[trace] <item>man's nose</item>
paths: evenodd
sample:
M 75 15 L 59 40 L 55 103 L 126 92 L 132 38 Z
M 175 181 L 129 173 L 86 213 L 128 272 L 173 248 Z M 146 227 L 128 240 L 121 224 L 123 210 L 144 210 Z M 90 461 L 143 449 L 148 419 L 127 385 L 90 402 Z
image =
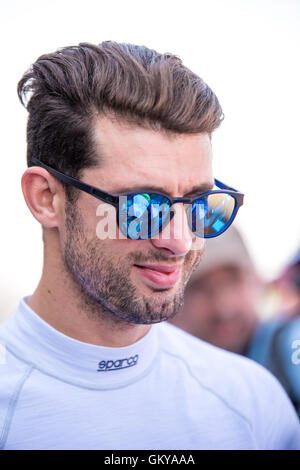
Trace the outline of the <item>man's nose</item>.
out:
M 189 227 L 185 207 L 181 202 L 173 205 L 171 210 L 175 213 L 172 218 L 162 231 L 150 239 L 153 245 L 158 248 L 166 248 L 178 256 L 184 256 L 192 249 L 201 249 L 204 243 L 204 240 L 197 237 L 193 234 Z

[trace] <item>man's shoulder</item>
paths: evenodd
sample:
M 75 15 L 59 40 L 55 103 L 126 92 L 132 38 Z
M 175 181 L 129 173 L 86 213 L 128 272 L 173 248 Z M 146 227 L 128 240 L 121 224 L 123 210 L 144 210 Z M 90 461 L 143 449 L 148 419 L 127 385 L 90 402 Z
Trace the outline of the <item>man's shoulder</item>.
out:
M 161 347 L 165 353 L 184 365 L 186 369 L 199 385 L 214 394 L 226 406 L 246 419 L 256 434 L 261 434 L 266 426 L 282 426 L 283 429 L 294 423 L 294 428 L 298 434 L 297 443 L 300 447 L 300 424 L 293 407 L 285 391 L 277 378 L 264 367 L 253 360 L 241 355 L 221 349 L 195 337 L 170 323 L 164 322 L 161 326 L 161 332 L 162 336 Z
M 161 333 L 164 337 L 162 347 L 167 353 L 175 355 L 182 360 L 187 362 L 203 373 L 204 369 L 215 372 L 217 371 L 221 376 L 224 374 L 228 375 L 228 371 L 223 368 L 230 365 L 230 370 L 236 374 L 236 370 L 240 369 L 242 376 L 249 377 L 249 373 L 260 374 L 274 377 L 265 368 L 253 360 L 241 355 L 221 348 L 213 345 L 203 340 L 198 338 L 176 326 L 165 321 L 161 326 Z
M 32 366 L 18 358 L 14 355 L 9 343 L 6 342 L 6 338 L 4 334 L 4 327 L 0 324 L 0 450 L 5 441 L 8 428 L 20 393 L 24 384 L 32 369 Z
M 0 324 L 0 395 L 0 404 L 4 396 L 8 396 L 11 391 L 14 390 L 22 378 L 28 370 L 32 369 L 33 365 L 25 361 L 14 353 L 14 349 L 10 341 L 11 337 L 11 331 L 9 335 L 6 330 L 6 326 L 10 322 L 7 320 Z
M 239 354 L 234 353 L 213 345 L 202 340 L 165 321 L 160 330 L 164 338 L 161 344 L 163 351 L 184 363 L 191 373 L 207 385 L 221 389 L 226 393 L 227 387 L 231 397 L 233 388 L 246 393 L 254 393 L 256 389 L 260 393 L 264 393 L 266 384 L 273 386 L 273 384 L 278 382 L 276 378 L 264 367 L 253 360 Z M 261 379 L 265 382 L 265 386 L 261 383 Z M 223 386 L 219 387 L 222 382 Z

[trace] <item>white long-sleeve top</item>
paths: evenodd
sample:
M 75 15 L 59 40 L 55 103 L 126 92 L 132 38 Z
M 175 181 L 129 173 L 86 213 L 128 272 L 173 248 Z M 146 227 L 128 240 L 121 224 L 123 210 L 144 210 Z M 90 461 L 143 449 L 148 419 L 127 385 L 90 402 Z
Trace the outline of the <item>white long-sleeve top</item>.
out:
M 122 348 L 106 347 L 85 343 L 65 335 L 52 327 L 31 309 L 26 302 L 28 295 L 20 300 L 19 307 L 0 326 L 0 449 L 141 449 L 148 450 L 171 449 L 175 450 L 210 449 L 300 449 L 300 423 L 288 396 L 276 378 L 264 368 L 250 359 L 222 350 L 192 336 L 167 322 L 152 324 L 147 334 L 134 344 Z

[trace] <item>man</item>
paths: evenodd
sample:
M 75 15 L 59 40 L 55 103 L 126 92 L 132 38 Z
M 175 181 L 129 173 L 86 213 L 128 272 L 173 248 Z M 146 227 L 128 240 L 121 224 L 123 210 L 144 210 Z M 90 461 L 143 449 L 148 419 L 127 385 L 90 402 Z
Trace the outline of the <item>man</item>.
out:
M 7 449 L 300 449 L 300 425 L 289 399 L 280 385 L 269 373 L 255 363 L 196 339 L 165 321 L 176 315 L 182 305 L 184 288 L 204 249 L 204 237 L 221 235 L 230 225 L 243 201 L 242 194 L 218 181 L 219 193 L 213 192 L 211 136 L 222 120 L 222 110 L 215 95 L 199 77 L 184 66 L 179 58 L 170 54 L 160 54 L 144 47 L 107 41 L 97 46 L 86 43 L 41 56 L 19 82 L 18 91 L 29 112 L 27 162 L 29 167 L 22 176 L 23 194 L 30 211 L 43 228 L 44 264 L 41 279 L 35 291 L 21 300 L 18 310 L 1 326 L 0 337 L 7 356 L 0 366 L 1 382 L 0 416 L 1 448 Z

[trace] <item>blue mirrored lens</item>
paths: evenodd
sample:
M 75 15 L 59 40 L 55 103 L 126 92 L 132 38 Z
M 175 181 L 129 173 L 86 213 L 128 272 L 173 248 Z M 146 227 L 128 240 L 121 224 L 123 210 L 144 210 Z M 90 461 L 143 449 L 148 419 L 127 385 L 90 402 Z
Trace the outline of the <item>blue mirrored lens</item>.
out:
M 157 194 L 143 193 L 124 196 L 120 196 L 119 213 L 119 228 L 126 237 L 133 239 L 147 239 L 161 231 L 161 229 L 169 222 L 170 208 L 170 202 L 167 197 Z
M 234 197 L 227 193 L 220 192 L 211 194 L 194 202 L 191 211 L 189 224 L 193 233 L 200 237 L 208 238 L 216 236 L 220 234 L 228 228 L 232 221 L 235 212 L 236 202 Z

